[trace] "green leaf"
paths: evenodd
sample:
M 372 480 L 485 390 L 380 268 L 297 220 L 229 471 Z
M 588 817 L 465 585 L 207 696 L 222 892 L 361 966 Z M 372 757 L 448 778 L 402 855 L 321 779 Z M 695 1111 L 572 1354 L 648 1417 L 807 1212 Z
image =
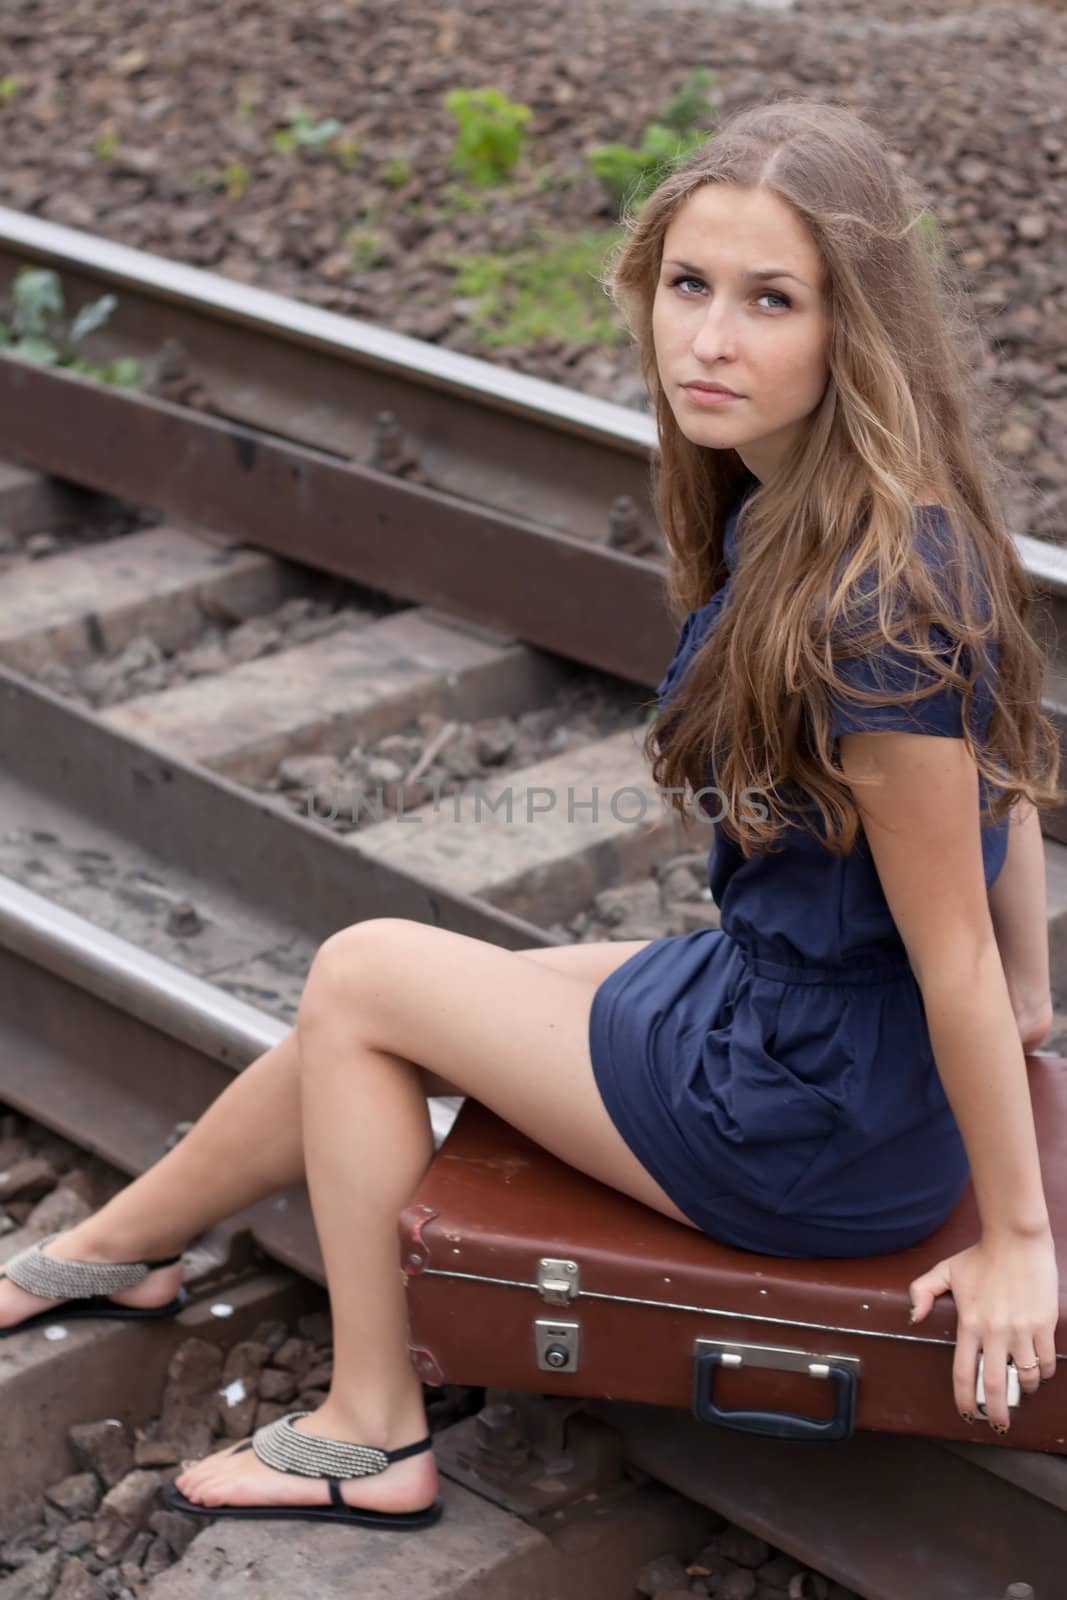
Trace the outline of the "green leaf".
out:
M 444 96 L 444 105 L 455 117 L 459 127 L 449 164 L 473 184 L 486 187 L 508 180 L 516 166 L 522 152 L 525 125 L 533 115 L 529 107 L 509 100 L 497 89 L 487 87 L 473 90 L 457 89 Z
M 44 333 L 49 315 L 63 316 L 64 308 L 63 292 L 57 273 L 50 269 L 27 268 L 22 268 L 15 278 L 12 295 L 14 306 L 14 325 L 16 332 L 24 336 L 36 336 Z
M 106 294 L 96 301 L 81 308 L 71 324 L 70 339 L 72 343 L 76 343 L 105 323 L 117 305 L 117 297 L 112 294 Z
M 13 347 L 13 352 L 34 363 L 49 365 L 58 363 L 60 359 L 60 352 L 49 340 L 37 335 L 30 335 L 19 338 Z
M 141 361 L 131 357 L 119 357 L 112 361 L 105 374 L 106 381 L 120 387 L 136 387 L 140 386 L 142 379 Z
M 670 102 L 657 120 L 662 125 L 672 128 L 679 133 L 686 134 L 696 129 L 701 122 L 709 119 L 713 114 L 713 107 L 706 92 L 719 75 L 702 67 L 693 70 L 679 94 Z

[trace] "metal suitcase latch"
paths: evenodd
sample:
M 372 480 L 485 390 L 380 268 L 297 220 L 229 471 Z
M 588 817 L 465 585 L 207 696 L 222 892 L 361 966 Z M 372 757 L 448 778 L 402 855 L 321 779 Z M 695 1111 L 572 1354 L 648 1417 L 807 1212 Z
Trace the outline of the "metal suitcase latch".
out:
M 857 1383 L 863 1367 L 860 1358 L 837 1354 L 827 1355 L 786 1347 L 773 1347 L 697 1338 L 694 1342 L 693 1412 L 699 1420 L 733 1430 L 768 1437 L 814 1440 L 849 1439 L 854 1429 Z M 714 1375 L 720 1366 L 727 1368 L 758 1367 L 801 1372 L 833 1383 L 836 1391 L 834 1416 L 827 1421 L 786 1412 L 718 1407 L 713 1396 Z
M 580 1293 L 580 1276 L 578 1264 L 572 1260 L 556 1258 L 541 1258 L 538 1263 L 537 1280 L 538 1292 L 545 1303 L 566 1305 Z
M 534 1321 L 534 1335 L 538 1370 L 573 1373 L 578 1371 L 580 1366 L 580 1325 L 575 1322 L 540 1319 Z

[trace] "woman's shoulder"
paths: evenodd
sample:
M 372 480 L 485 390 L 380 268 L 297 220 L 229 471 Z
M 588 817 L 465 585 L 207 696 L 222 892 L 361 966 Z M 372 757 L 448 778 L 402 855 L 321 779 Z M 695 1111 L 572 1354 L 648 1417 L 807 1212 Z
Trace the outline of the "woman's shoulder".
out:
M 965 590 L 971 607 L 982 624 L 988 621 L 990 601 L 988 572 L 975 537 L 968 529 L 956 526 L 952 517 L 942 504 L 919 506 L 912 511 L 916 543 L 924 564 L 934 581 L 941 606 L 951 616 L 958 616 Z
M 939 609 L 956 612 L 965 588 L 969 590 L 971 601 L 984 611 L 988 588 L 986 569 L 975 536 L 940 502 L 926 502 L 912 506 L 909 533 L 915 559 L 899 574 L 893 599 L 908 610 L 914 597 L 920 570 L 933 586 Z M 853 596 L 862 602 L 873 603 L 883 580 L 878 559 L 874 557 L 855 581 Z M 847 556 L 838 569 L 837 576 L 841 575 L 847 563 Z

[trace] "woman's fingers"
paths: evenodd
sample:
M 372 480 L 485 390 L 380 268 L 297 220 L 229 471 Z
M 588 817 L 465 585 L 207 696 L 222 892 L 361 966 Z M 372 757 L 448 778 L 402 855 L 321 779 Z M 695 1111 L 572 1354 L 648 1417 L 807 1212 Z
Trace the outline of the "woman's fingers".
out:
M 955 1403 L 959 1412 L 966 1420 L 977 1419 L 976 1378 L 980 1347 L 977 1335 L 969 1329 L 961 1327 L 957 1337 L 953 1367 L 953 1383 Z
M 1040 1371 L 1038 1375 L 1041 1382 L 1047 1382 L 1057 1374 L 1057 1359 L 1055 1341 L 1056 1323 L 1049 1328 L 1040 1330 L 1035 1336 L 1034 1343 L 1035 1353 L 1033 1358 L 1040 1361 Z
M 1055 1370 L 1054 1332 L 1040 1331 L 1033 1334 L 1021 1331 L 1009 1337 L 990 1335 L 985 1343 L 977 1330 L 962 1330 L 958 1342 L 953 1375 L 958 1409 L 973 1418 L 977 1411 L 977 1376 L 971 1385 L 975 1396 L 975 1404 L 960 1403 L 960 1393 L 967 1390 L 969 1373 L 976 1373 L 980 1361 L 986 1418 L 993 1430 L 1004 1434 L 1011 1424 L 1010 1361 L 1015 1369 L 1021 1394 L 1031 1396 L 1041 1389 L 1044 1368 Z M 1040 1355 L 1041 1350 L 1051 1353 L 1051 1359 Z
M 1010 1414 L 1007 1397 L 1008 1385 L 1008 1340 L 1002 1335 L 990 1335 L 988 1341 L 983 1341 L 982 1349 L 983 1357 L 982 1371 L 986 1420 L 995 1431 L 1006 1432 L 1010 1424 Z
M 1031 1341 L 1022 1336 L 1013 1347 L 1013 1359 L 1018 1372 L 1019 1383 L 1024 1396 L 1036 1393 L 1041 1386 L 1042 1378 L 1040 1358 L 1037 1354 L 1038 1334 Z M 1027 1351 L 1028 1344 L 1032 1345 L 1033 1349 Z
M 912 1307 L 909 1319 L 913 1324 L 922 1320 L 929 1312 L 938 1296 L 951 1290 L 951 1258 L 945 1258 L 926 1272 L 915 1278 L 909 1285 L 908 1291 Z

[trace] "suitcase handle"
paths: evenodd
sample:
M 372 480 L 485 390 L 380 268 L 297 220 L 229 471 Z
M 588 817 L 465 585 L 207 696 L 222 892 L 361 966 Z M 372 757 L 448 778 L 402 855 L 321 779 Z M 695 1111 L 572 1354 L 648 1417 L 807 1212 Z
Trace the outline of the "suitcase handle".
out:
M 721 1408 L 714 1402 L 713 1391 L 715 1374 L 722 1362 L 722 1351 L 713 1350 L 698 1353 L 694 1365 L 693 1411 L 698 1420 L 741 1432 L 775 1438 L 806 1440 L 825 1440 L 851 1437 L 854 1427 L 856 1396 L 856 1372 L 834 1364 L 832 1359 L 826 1362 L 826 1375 L 835 1385 L 835 1410 L 832 1419 L 822 1420 L 786 1412 Z

